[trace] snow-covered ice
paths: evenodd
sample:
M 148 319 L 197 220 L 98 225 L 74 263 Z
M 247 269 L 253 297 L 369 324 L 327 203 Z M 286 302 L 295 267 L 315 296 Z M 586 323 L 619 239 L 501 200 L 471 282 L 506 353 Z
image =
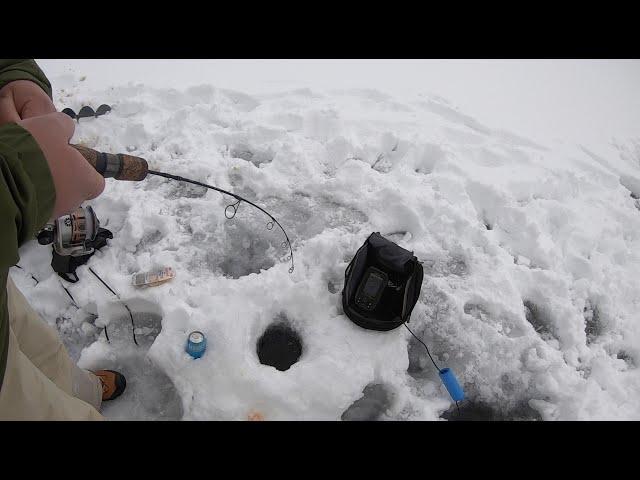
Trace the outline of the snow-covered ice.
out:
M 618 138 L 597 147 L 559 142 L 544 144 L 504 130 L 488 127 L 437 96 L 415 95 L 402 98 L 366 89 L 325 90 L 303 89 L 255 95 L 204 85 L 179 90 L 131 84 L 96 90 L 75 74 L 52 78 L 57 108 L 112 105 L 112 112 L 97 119 L 81 119 L 72 141 L 106 152 L 126 152 L 146 158 L 154 169 L 195 179 L 241 194 L 269 211 L 287 229 L 294 251 L 295 271 L 290 275 L 281 231 L 265 228 L 268 217 L 244 203 L 231 221 L 223 212 L 232 199 L 215 192 L 154 176 L 138 183 L 107 181 L 106 193 L 89 203 L 115 238 L 78 270 L 79 284 L 65 284 L 80 308 L 75 307 L 50 266 L 50 249 L 31 241 L 21 249 L 20 267 L 10 274 L 44 319 L 59 330 L 75 360 L 84 368 L 118 368 L 126 373 L 129 386 L 123 397 L 105 406 L 104 414 L 111 419 L 206 419 L 327 420 L 378 419 L 429 420 L 466 418 L 570 420 L 605 419 L 640 419 L 640 281 L 640 138 Z M 413 252 L 423 263 L 426 278 L 409 326 L 426 342 L 439 364 L 453 368 L 467 395 L 459 416 L 422 346 L 403 327 L 384 333 L 360 329 L 342 314 L 341 297 L 344 269 L 366 237 L 375 230 Z M 287 323 L 301 338 L 302 356 L 286 372 L 260 364 L 255 345 L 264 331 L 274 323 Z M 140 290 L 131 286 L 131 274 L 172 265 L 177 278 L 160 286 Z M 195 361 L 184 352 L 187 334 L 195 329 L 204 332 L 209 343 L 205 356 Z M 120 296 L 133 312 L 139 346 L 133 343 L 130 318 L 122 303 L 88 271 L 91 266 Z

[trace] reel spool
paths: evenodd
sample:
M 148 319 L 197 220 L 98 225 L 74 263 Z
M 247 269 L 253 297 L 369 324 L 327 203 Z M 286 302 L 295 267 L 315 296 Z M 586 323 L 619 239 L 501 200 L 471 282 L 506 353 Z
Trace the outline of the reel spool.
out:
M 80 207 L 70 214 L 61 216 L 52 223 L 47 224 L 37 237 L 38 241 L 41 245 L 45 245 L 53 243 L 54 250 L 61 256 L 81 256 L 93 253 L 93 243 L 100 228 L 100 224 L 92 207 L 88 206 L 86 207 Z

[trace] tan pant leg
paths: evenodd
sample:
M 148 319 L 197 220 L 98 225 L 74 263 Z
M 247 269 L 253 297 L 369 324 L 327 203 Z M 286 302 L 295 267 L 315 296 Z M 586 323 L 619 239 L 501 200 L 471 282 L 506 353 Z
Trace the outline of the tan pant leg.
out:
M 87 403 L 66 393 L 42 373 L 19 348 L 18 342 L 14 333 L 10 327 L 7 366 L 2 387 L 0 391 L 0 420 L 104 420 L 97 410 Z
M 57 332 L 43 321 L 30 305 L 9 276 L 7 282 L 8 299 L 7 304 L 10 324 L 19 346 L 20 351 L 48 378 L 67 394 L 77 397 L 91 404 L 94 408 L 99 409 L 102 401 L 102 386 L 98 377 L 85 370 L 79 369 L 71 359 Z

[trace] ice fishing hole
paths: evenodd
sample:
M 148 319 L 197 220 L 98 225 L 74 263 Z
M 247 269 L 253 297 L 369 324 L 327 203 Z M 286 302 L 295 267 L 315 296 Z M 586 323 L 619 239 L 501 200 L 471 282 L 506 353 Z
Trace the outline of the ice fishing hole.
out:
M 455 405 L 453 405 L 446 411 L 441 414 L 441 418 L 451 421 L 496 421 L 503 420 L 502 416 L 499 410 L 487 404 L 478 402 L 464 401 L 459 406 L 459 412 Z
M 365 387 L 360 398 L 355 401 L 345 410 L 341 416 L 341 421 L 370 421 L 379 420 L 382 415 L 388 410 L 392 403 L 392 392 L 384 385 L 371 383 Z
M 492 405 L 481 401 L 469 400 L 464 400 L 459 405 L 459 412 L 454 404 L 446 411 L 441 414 L 441 418 L 451 421 L 541 421 L 542 417 L 539 413 L 528 405 L 526 401 L 518 403 L 515 407 L 504 409 L 497 405 Z
M 147 349 L 152 345 L 162 329 L 162 323 L 163 313 L 160 306 L 143 298 L 137 297 L 125 299 L 124 303 L 121 301 L 115 301 L 108 306 L 104 311 L 105 315 L 112 318 L 107 327 L 108 335 L 111 342 L 115 345 L 125 344 L 126 345 L 135 346 L 133 335 L 133 329 L 135 326 L 135 335 L 138 346 Z M 133 326 L 130 318 L 133 317 Z M 130 317 L 127 306 L 131 312 Z
M 109 420 L 159 420 L 170 421 L 181 420 L 184 414 L 182 399 L 173 382 L 164 371 L 145 354 L 146 350 L 142 348 L 133 348 L 125 351 L 119 350 L 114 355 L 103 359 L 100 364 L 100 368 L 111 369 L 121 372 L 127 378 L 127 388 L 121 397 L 112 402 L 104 402 L 102 412 Z
M 262 217 L 257 223 L 253 218 L 249 210 L 245 209 L 242 213 L 242 217 L 231 220 L 225 220 L 224 229 L 221 235 L 210 233 L 204 237 L 189 263 L 189 267 L 192 271 L 221 273 L 226 277 L 236 279 L 255 273 L 259 273 L 263 270 L 267 270 L 275 265 L 277 260 L 276 254 L 284 250 L 280 248 L 280 238 L 263 227 Z
M 261 364 L 271 366 L 280 371 L 286 371 L 299 359 L 302 353 L 302 343 L 299 336 L 295 330 L 285 323 L 277 323 L 269 326 L 262 335 L 258 341 L 257 346 L 257 353 Z

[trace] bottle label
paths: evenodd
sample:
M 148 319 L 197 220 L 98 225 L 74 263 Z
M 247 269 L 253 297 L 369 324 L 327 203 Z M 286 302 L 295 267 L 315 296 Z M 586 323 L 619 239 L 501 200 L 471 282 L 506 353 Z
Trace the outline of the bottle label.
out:
M 167 281 L 175 277 L 175 271 L 170 267 L 166 267 L 161 270 L 156 271 L 148 272 L 137 273 L 132 276 L 132 284 L 135 286 L 153 286 L 158 285 Z

